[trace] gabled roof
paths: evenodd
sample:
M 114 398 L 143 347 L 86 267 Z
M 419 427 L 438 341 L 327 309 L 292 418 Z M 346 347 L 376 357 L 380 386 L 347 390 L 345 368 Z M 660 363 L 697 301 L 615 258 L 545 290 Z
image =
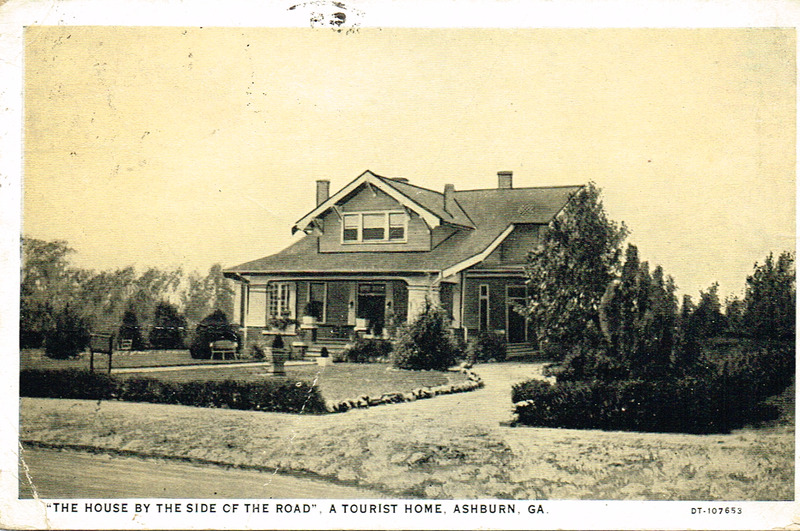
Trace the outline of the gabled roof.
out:
M 376 176 L 386 184 L 394 188 L 409 198 L 435 214 L 443 221 L 452 224 L 464 227 L 475 228 L 474 224 L 458 203 L 456 198 L 454 212 L 449 212 L 444 209 L 444 194 L 405 182 L 383 177 Z
M 413 202 L 415 206 L 442 221 L 456 225 L 474 227 L 474 229 L 458 230 L 432 250 L 421 252 L 370 252 L 368 261 L 362 252 L 318 252 L 316 235 L 307 235 L 278 253 L 227 269 L 230 274 L 259 273 L 289 274 L 312 273 L 412 273 L 419 272 L 434 273 L 445 272 L 452 274 L 480 262 L 481 256 L 497 247 L 511 231 L 509 226 L 519 224 L 547 224 L 563 209 L 571 196 L 582 186 L 569 186 L 455 191 L 454 197 L 461 212 L 445 213 L 443 207 L 443 196 L 437 192 L 366 172 L 359 179 L 368 173 L 372 183 L 385 191 L 392 190 Z M 315 210 L 295 224 L 296 229 L 300 224 Z M 344 197 L 340 191 L 331 198 Z M 451 220 L 444 220 L 444 214 L 448 214 Z M 350 187 L 357 179 L 343 189 Z
M 432 228 L 443 222 L 468 228 L 475 227 L 459 206 L 453 214 L 444 209 L 444 196 L 440 193 L 377 175 L 367 170 L 340 190 L 295 223 L 292 229 L 293 233 L 299 230 L 306 230 L 316 219 L 363 185 L 369 185 L 374 186 L 393 198 L 404 206 L 417 213 Z

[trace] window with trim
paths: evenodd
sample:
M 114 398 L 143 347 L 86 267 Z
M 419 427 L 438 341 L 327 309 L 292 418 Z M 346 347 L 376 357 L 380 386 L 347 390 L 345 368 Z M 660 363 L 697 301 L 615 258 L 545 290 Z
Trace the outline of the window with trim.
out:
M 485 284 L 479 285 L 479 330 L 484 331 L 488 331 L 489 327 L 489 286 Z
M 294 287 L 293 283 L 285 282 L 270 282 L 267 287 L 267 319 L 277 319 L 285 317 L 294 318 L 294 313 L 292 305 L 292 292 Z
M 362 212 L 343 214 L 342 225 L 342 243 L 357 243 L 406 242 L 408 216 L 403 212 Z

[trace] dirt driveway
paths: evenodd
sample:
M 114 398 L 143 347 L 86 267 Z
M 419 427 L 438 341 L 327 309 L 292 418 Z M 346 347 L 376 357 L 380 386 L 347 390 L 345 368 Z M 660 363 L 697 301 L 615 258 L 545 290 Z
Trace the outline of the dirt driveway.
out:
M 212 462 L 302 472 L 359 486 L 376 488 L 400 497 L 535 499 L 671 499 L 694 500 L 780 500 L 793 498 L 794 438 L 791 427 L 741 431 L 725 435 L 654 434 L 516 427 L 507 426 L 512 417 L 510 390 L 512 383 L 541 375 L 542 364 L 503 363 L 476 366 L 486 385 L 483 389 L 426 400 L 317 416 L 195 408 L 182 406 L 23 398 L 21 413 L 21 439 L 35 443 L 81 446 L 153 456 L 174 456 Z

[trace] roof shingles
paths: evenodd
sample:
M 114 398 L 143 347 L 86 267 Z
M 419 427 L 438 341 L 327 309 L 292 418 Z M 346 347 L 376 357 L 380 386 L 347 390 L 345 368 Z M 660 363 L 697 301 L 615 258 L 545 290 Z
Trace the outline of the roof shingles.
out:
M 482 252 L 512 223 L 546 224 L 561 210 L 580 186 L 543 187 L 534 188 L 472 190 L 456 191 L 454 196 L 460 209 L 452 214 L 444 211 L 442 194 L 434 191 L 386 178 L 378 177 L 383 181 L 444 220 L 467 228 L 459 230 L 432 250 L 424 252 L 365 252 L 319 253 L 315 235 L 307 235 L 278 253 L 226 269 L 230 273 L 262 273 L 285 274 L 312 273 L 388 273 L 439 272 Z

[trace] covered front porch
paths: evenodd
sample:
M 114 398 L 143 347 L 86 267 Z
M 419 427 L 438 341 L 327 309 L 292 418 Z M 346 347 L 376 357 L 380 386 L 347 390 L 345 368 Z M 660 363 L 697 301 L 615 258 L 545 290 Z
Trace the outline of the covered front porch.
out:
M 443 307 L 453 319 L 451 323 L 454 328 L 461 327 L 457 317 L 460 313 L 460 289 L 458 283 L 444 282 L 435 275 L 398 276 L 380 275 L 324 276 L 320 275 L 288 276 L 268 275 L 248 275 L 239 277 L 235 297 L 233 322 L 239 326 L 246 346 L 275 334 L 282 334 L 290 345 L 297 343 L 313 356 L 324 345 L 343 348 L 359 337 L 391 339 L 398 327 L 412 320 L 424 307 L 426 299 Z

